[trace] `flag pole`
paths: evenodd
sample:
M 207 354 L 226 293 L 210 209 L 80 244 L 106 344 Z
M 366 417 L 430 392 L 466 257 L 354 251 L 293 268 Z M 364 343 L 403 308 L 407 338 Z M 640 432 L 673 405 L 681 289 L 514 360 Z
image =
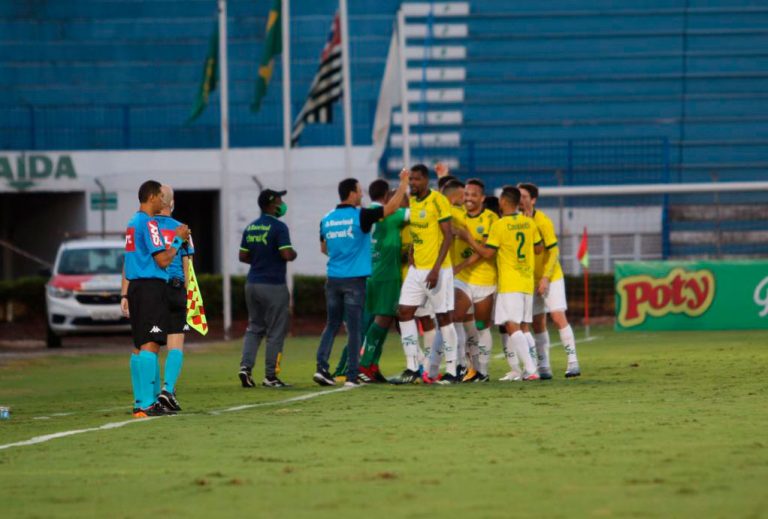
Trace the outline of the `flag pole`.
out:
M 345 169 L 347 178 L 353 176 L 352 165 L 352 103 L 351 80 L 351 72 L 349 50 L 349 32 L 347 10 L 347 0 L 339 0 L 340 21 L 341 29 L 342 61 L 343 101 L 344 123 L 345 155 Z
M 586 339 L 590 337 L 589 307 L 589 269 L 584 267 L 584 292 L 585 296 L 584 303 L 584 310 L 585 314 L 584 318 L 585 328 L 585 333 Z
M 399 66 L 400 72 L 399 77 L 400 85 L 402 126 L 401 124 L 403 144 L 403 167 L 410 168 L 411 164 L 410 149 L 410 134 L 409 105 L 407 87 L 407 79 L 406 75 L 407 69 L 407 62 L 405 42 L 406 42 L 405 31 L 405 15 L 403 9 L 399 8 L 397 15 L 397 25 L 399 56 Z
M 230 243 L 230 220 L 229 215 L 230 185 L 228 157 L 229 145 L 229 118 L 228 85 L 227 34 L 227 0 L 218 0 L 219 30 L 219 69 L 221 86 L 220 99 L 220 122 L 221 146 L 220 150 L 221 184 L 219 202 L 221 253 L 222 288 L 223 304 L 223 330 L 225 340 L 229 339 L 232 321 L 231 304 L 231 290 L 229 257 Z
M 291 147 L 291 130 L 292 126 L 290 52 L 290 0 L 281 0 L 281 14 L 282 52 L 281 56 L 282 72 L 283 136 L 284 187 L 290 193 L 293 187 L 292 176 Z M 287 277 L 286 281 L 289 294 L 289 307 L 293 309 L 293 263 L 287 262 Z M 292 216 L 293 212 L 289 211 L 286 216 L 286 224 L 291 230 Z

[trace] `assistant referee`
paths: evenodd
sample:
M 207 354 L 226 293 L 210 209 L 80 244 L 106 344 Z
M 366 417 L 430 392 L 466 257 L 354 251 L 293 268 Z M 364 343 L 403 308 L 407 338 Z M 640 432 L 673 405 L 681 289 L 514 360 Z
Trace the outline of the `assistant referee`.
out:
M 141 185 L 138 194 L 140 208 L 129 221 L 126 229 L 125 256 L 121 297 L 121 308 L 130 319 L 134 348 L 130 363 L 135 402 L 133 412 L 135 418 L 176 413 L 156 401 L 155 378 L 159 347 L 166 344 L 168 321 L 167 284 L 169 277 L 166 267 L 171 263 L 184 242 L 189 239 L 190 231 L 186 225 L 179 225 L 175 230 L 175 237 L 167 250 L 162 237 L 158 223 L 154 218 L 162 209 L 164 204 L 161 194 L 161 183 L 150 179 Z

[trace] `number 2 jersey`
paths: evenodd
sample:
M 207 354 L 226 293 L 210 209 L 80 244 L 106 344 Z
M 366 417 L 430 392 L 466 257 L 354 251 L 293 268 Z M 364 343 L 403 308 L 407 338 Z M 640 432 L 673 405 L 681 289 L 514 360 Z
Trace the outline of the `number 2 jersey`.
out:
M 519 213 L 509 215 L 505 215 L 492 224 L 485 246 L 497 249 L 498 293 L 504 293 L 519 292 L 533 295 L 534 289 L 534 276 L 535 262 L 534 245 L 542 240 L 535 221 L 531 218 Z
M 169 278 L 167 271 L 159 266 L 154 259 L 155 254 L 165 251 L 166 247 L 161 234 L 158 222 L 142 211 L 137 211 L 129 221 L 126 229 L 125 252 L 125 275 L 127 280 L 146 279 L 160 279 L 166 282 Z

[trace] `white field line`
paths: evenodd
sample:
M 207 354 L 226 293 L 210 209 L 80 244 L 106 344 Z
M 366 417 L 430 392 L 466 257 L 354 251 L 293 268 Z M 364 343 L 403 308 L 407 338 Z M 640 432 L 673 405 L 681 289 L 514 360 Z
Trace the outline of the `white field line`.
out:
M 150 417 L 141 419 L 134 419 L 118 422 L 112 422 L 97 427 L 59 432 L 41 436 L 34 437 L 28 440 L 0 445 L 0 450 L 44 443 L 56 439 L 91 432 L 115 429 L 134 423 L 144 423 L 159 417 Z M 216 411 L 211 411 L 207 414 L 216 415 L 227 412 L 235 412 L 255 408 L 287 404 L 311 399 L 330 394 L 354 389 L 350 387 L 343 387 L 338 389 L 314 392 L 282 400 L 236 406 Z
M 598 336 L 590 336 L 590 337 L 578 340 L 576 344 L 581 343 L 590 342 L 602 338 Z M 499 353 L 493 356 L 495 357 L 493 358 L 500 359 L 506 358 L 504 353 Z M 557 342 L 553 343 L 550 343 L 550 349 L 558 346 L 562 346 L 562 342 Z

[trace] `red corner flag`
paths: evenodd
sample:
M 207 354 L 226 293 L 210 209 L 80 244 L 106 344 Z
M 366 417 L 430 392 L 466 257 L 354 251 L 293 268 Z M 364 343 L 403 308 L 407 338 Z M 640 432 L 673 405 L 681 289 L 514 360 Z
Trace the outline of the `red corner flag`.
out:
M 578 252 L 577 253 L 577 258 L 585 270 L 589 268 L 589 262 L 588 239 L 587 228 L 585 225 Z

